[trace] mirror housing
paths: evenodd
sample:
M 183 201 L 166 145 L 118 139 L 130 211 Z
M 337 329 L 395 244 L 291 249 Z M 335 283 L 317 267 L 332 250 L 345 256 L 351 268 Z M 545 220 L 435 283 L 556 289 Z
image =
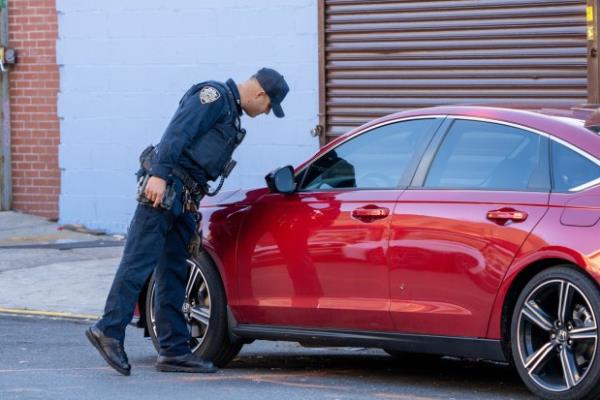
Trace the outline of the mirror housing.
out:
M 268 188 L 273 192 L 285 194 L 290 194 L 295 192 L 296 188 L 296 184 L 294 180 L 294 171 L 292 166 L 288 165 L 288 166 L 281 167 L 271 172 L 265 176 L 265 178 Z

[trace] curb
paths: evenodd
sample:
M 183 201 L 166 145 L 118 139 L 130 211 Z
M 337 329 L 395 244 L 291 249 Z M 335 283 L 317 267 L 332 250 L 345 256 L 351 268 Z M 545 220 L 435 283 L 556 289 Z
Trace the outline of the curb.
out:
M 62 312 L 57 312 L 38 310 L 23 309 L 13 308 L 6 308 L 0 307 L 0 314 L 17 315 L 32 316 L 36 316 L 56 318 L 70 319 L 83 320 L 96 320 L 101 317 L 98 315 L 86 314 L 82 314 Z

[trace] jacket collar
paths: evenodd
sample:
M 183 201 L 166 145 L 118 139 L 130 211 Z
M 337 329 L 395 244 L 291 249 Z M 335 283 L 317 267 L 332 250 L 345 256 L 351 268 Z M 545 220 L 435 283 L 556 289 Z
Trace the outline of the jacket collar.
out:
M 226 84 L 233 94 L 239 115 L 243 115 L 243 110 L 241 106 L 241 99 L 239 91 L 236 84 L 233 79 L 227 79 Z

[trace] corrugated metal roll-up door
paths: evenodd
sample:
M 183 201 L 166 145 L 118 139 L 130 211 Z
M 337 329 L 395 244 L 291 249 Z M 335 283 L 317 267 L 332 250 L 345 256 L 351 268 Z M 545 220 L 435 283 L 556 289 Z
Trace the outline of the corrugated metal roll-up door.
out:
M 379 116 L 412 108 L 446 104 L 492 102 L 516 102 L 526 104 L 545 104 L 563 107 L 584 103 L 587 97 L 586 85 L 587 77 L 586 0 L 438 0 L 434 1 L 346 0 L 326 0 L 320 3 L 321 60 L 321 114 L 327 139 L 337 136 L 360 124 Z

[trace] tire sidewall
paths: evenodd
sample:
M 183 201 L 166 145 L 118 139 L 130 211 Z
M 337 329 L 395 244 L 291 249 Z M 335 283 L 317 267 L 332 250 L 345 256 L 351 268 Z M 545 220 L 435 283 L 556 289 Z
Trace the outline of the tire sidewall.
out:
M 596 324 L 597 334 L 600 326 L 600 295 L 598 287 L 592 280 L 574 266 L 563 265 L 543 271 L 533 277 L 521 291 L 512 314 L 510 333 L 511 341 L 510 345 L 513 364 L 524 383 L 532 392 L 541 397 L 547 399 L 574 400 L 593 399 L 600 389 L 600 366 L 599 341 L 596 342 L 596 354 L 584 381 L 568 391 L 558 392 L 553 392 L 540 388 L 529 376 L 523 365 L 519 352 L 518 343 L 519 339 L 517 330 L 520 313 L 526 299 L 536 287 L 545 282 L 555 279 L 564 279 L 574 285 L 588 297 Z
M 220 275 L 212 263 L 202 254 L 187 260 L 194 263 L 200 270 L 204 278 L 210 294 L 210 306 L 211 312 L 209 320 L 209 327 L 203 342 L 194 354 L 208 360 L 213 360 L 220 352 L 227 336 L 227 322 L 226 299 Z M 152 325 L 151 312 L 151 293 L 154 286 L 154 273 L 150 279 L 146 295 L 146 319 L 150 336 L 157 351 L 159 350 L 158 341 Z

